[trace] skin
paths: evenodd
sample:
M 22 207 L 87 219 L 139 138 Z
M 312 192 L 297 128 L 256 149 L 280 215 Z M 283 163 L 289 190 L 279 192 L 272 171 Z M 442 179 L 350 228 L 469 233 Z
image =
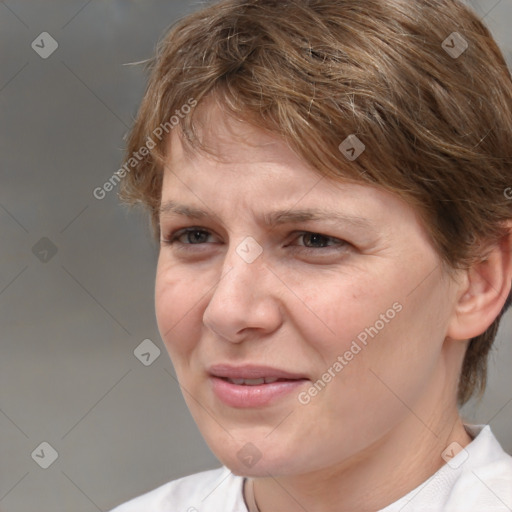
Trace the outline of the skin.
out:
M 157 270 L 155 296 L 157 323 L 192 415 L 211 450 L 233 473 L 254 478 L 254 493 L 261 512 L 314 510 L 318 512 L 375 511 L 393 502 L 423 482 L 445 463 L 440 454 L 454 440 L 464 447 L 471 441 L 462 424 L 456 405 L 457 381 L 468 338 L 481 333 L 492 323 L 506 300 L 512 276 L 509 238 L 480 266 L 452 277 L 446 275 L 420 221 L 409 205 L 390 193 L 366 186 L 323 179 L 278 139 L 250 125 L 229 119 L 212 105 L 202 112 L 203 136 L 220 158 L 184 151 L 178 129 L 171 134 L 162 191 L 162 205 L 170 200 L 209 211 L 207 217 L 196 219 L 167 212 L 160 217 L 163 241 L 182 228 L 196 227 L 208 233 L 182 235 L 172 244 L 161 243 Z M 403 307 L 306 406 L 300 403 L 295 392 L 262 409 L 228 407 L 215 396 L 209 384 L 207 367 L 216 363 L 268 365 L 307 375 L 311 382 L 303 384 L 302 392 L 319 379 L 365 328 L 373 325 L 396 301 Z M 372 230 L 330 220 L 300 222 L 269 227 L 262 216 L 274 210 L 319 208 L 362 217 L 374 224 Z M 263 249 L 262 255 L 248 264 L 235 250 L 250 235 Z M 249 469 L 236 454 L 249 441 L 263 456 Z M 317 233 L 331 238 L 310 238 L 302 232 Z

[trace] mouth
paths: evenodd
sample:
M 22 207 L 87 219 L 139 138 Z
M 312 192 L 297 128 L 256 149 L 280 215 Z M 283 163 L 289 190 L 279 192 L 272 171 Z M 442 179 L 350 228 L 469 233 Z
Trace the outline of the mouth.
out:
M 257 408 L 269 405 L 283 399 L 296 389 L 310 381 L 305 375 L 293 373 L 285 370 L 263 366 L 248 365 L 236 367 L 227 365 L 216 365 L 209 368 L 210 382 L 215 396 L 227 405 L 236 408 Z
M 285 379 L 274 377 L 267 377 L 254 379 L 234 378 L 218 377 L 226 381 L 236 385 L 253 386 L 261 385 L 266 384 L 271 384 L 275 382 L 288 382 L 294 380 L 300 380 L 298 379 Z
M 262 379 L 266 381 L 277 380 L 292 380 L 307 379 L 307 375 L 297 373 L 282 369 L 264 365 L 246 364 L 240 366 L 236 366 L 227 364 L 216 364 L 208 367 L 208 373 L 215 377 L 224 378 L 238 381 L 242 380 L 247 382 L 250 386 L 252 381 L 258 381 Z M 257 382 L 258 385 L 263 382 Z

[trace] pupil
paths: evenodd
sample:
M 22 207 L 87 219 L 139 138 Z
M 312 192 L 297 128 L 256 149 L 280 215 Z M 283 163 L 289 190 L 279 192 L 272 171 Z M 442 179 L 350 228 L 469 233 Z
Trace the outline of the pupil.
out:
M 189 231 L 189 236 L 192 236 L 193 242 L 200 242 L 198 243 L 204 242 L 204 239 L 202 239 L 206 234 L 205 232 L 198 230 L 190 232 Z M 190 237 L 189 240 L 190 242 Z
M 326 238 L 322 235 L 316 234 L 312 233 L 314 234 L 310 234 L 306 235 L 306 239 L 310 241 L 313 245 L 317 244 L 323 247 L 324 247 L 326 242 Z

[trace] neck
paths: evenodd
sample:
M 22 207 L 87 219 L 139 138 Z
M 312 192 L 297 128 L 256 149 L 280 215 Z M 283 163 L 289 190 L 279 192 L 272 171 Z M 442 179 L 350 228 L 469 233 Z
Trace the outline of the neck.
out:
M 303 512 L 308 509 L 317 512 L 345 512 L 357 510 L 359 512 L 374 512 L 394 502 L 421 484 L 446 463 L 440 455 L 450 443 L 455 441 L 464 447 L 472 441 L 465 430 L 456 408 L 449 411 L 442 411 L 441 416 L 424 424 L 416 415 L 410 414 L 403 422 L 363 453 L 337 466 L 312 473 L 278 477 L 259 478 L 254 480 L 254 497 L 260 512 L 272 512 L 276 510 L 286 510 L 290 512 Z

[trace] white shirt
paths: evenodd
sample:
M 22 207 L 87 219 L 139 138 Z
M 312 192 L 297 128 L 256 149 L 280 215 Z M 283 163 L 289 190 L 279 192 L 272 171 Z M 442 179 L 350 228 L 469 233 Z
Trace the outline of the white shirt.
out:
M 378 512 L 512 512 L 512 457 L 504 452 L 488 425 L 465 425 L 466 430 L 475 439 L 452 458 L 447 457 L 448 463 L 443 466 L 433 475 L 414 490 Z M 217 469 L 198 473 L 169 482 L 112 510 L 111 512 L 248 512 L 243 495 L 244 477 L 234 475 L 226 466 Z

